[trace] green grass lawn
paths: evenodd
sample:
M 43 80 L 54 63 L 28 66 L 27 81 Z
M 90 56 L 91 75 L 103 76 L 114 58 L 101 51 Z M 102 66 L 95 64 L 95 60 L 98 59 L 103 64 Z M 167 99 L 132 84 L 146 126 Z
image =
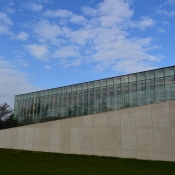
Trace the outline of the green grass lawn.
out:
M 88 156 L 82 155 L 74 155 L 53 153 L 49 153 L 28 151 L 17 150 L 5 149 L 0 149 L 0 175 L 36 175 L 40 174 L 41 175 L 58 175 L 56 174 L 63 175 L 175 175 L 175 162 L 153 161 L 142 160 L 130 159 L 114 158 L 108 157 Z

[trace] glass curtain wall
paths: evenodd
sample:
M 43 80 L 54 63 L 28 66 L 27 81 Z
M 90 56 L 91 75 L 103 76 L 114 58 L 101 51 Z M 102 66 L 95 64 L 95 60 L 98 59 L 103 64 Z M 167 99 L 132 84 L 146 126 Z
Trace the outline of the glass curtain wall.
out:
M 43 91 L 20 95 L 15 97 L 15 118 L 19 119 L 30 118 L 49 118 L 61 117 L 59 118 L 78 116 L 92 114 L 109 111 L 122 109 L 126 108 L 146 105 L 148 104 L 164 102 L 168 101 L 175 100 L 175 67 L 169 67 L 160 69 L 148 71 L 127 75 L 100 80 L 95 81 L 86 83 L 79 84 L 47 90 Z

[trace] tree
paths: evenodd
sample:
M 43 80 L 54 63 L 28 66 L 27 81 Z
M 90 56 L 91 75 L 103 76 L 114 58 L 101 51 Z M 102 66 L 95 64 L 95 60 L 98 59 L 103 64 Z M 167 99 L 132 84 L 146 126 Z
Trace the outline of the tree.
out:
M 8 117 L 12 115 L 13 113 L 13 111 L 11 107 L 10 108 L 10 104 L 9 106 L 5 101 L 5 103 L 0 105 L 0 119 L 3 117 Z

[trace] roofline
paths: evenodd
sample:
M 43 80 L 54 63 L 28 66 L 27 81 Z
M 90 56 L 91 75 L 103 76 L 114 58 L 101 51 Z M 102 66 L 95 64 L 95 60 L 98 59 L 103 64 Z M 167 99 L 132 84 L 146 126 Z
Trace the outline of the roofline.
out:
M 92 82 L 97 81 L 108 79 L 117 77 L 128 76 L 134 74 L 146 72 L 156 70 L 168 68 L 175 67 L 175 64 L 174 66 L 170 66 L 154 69 L 152 69 L 144 71 L 132 73 L 123 75 L 116 76 L 107 78 L 100 79 L 91 81 L 85 82 L 74 84 L 64 86 L 52 88 L 38 91 L 31 92 L 17 95 L 14 96 L 16 97 L 17 96 L 26 95 L 27 94 L 40 92 L 45 91 L 51 90 L 64 87 L 72 86 L 80 84 L 88 83 Z

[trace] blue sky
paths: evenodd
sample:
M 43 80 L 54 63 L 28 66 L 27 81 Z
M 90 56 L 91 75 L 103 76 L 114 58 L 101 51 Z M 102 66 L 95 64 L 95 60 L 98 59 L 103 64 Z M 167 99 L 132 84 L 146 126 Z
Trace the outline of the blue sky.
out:
M 25 0 L 21 1 L 5 0 L 0 0 L 0 103 L 7 102 L 13 106 L 14 95 L 40 90 L 57 87 L 100 79 L 115 76 L 167 66 L 175 65 L 175 0 L 161 0 L 157 1 L 149 0 L 145 1 L 141 0 L 59 0 Z

